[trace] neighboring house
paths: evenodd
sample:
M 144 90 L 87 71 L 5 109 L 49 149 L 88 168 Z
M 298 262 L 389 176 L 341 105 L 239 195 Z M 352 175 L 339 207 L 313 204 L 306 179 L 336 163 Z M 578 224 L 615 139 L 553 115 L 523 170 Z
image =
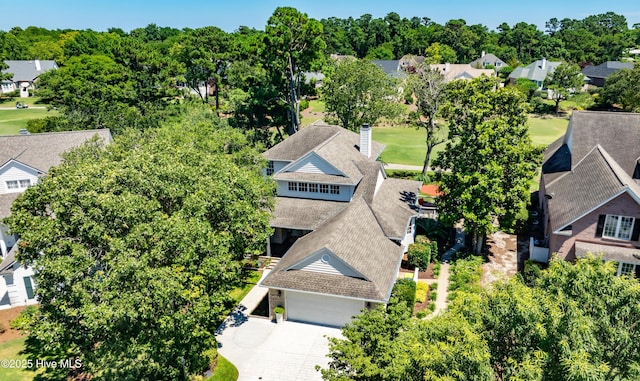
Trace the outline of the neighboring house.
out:
M 591 65 L 584 68 L 582 72 L 585 76 L 589 78 L 588 84 L 591 84 L 595 86 L 602 87 L 609 76 L 619 70 L 624 69 L 633 69 L 633 63 L 629 62 L 612 61 L 608 61 L 596 66 Z
M 544 81 L 548 75 L 554 72 L 555 70 L 562 62 L 556 61 L 547 61 L 545 57 L 526 66 L 518 66 L 509 76 L 510 84 L 515 84 L 515 81 L 520 78 L 525 78 L 536 83 L 538 85 L 538 89 L 542 89 Z
M 75 147 L 79 147 L 88 140 L 97 135 L 106 142 L 110 142 L 112 138 L 108 129 L 35 134 L 27 134 L 8 136 L 0 136 L 0 252 L 1 256 L 0 269 L 0 309 L 35 303 L 34 292 L 33 270 L 29 267 L 20 266 L 15 257 L 18 249 L 18 236 L 9 233 L 10 228 L 2 224 L 2 220 L 10 215 L 11 205 L 16 198 L 30 186 L 37 184 L 41 177 L 45 176 L 51 167 L 62 163 L 61 154 Z
M 548 256 L 555 254 L 561 258 L 572 261 L 589 253 L 604 255 L 604 259 L 618 262 L 618 274 L 634 274 L 640 277 L 640 114 L 604 112 L 574 111 L 565 135 L 549 146 L 545 153 L 545 160 L 542 167 L 539 197 L 543 224 L 544 238 L 548 243 Z
M 316 121 L 263 154 L 269 160 L 266 172 L 277 182 L 277 198 L 271 226 L 275 229 L 268 248 L 269 255 L 284 255 L 268 276 L 260 284 L 269 288 L 270 312 L 278 305 L 284 306 L 287 319 L 334 326 L 343 326 L 364 309 L 387 303 L 398 272 L 403 254 L 414 239 L 415 221 L 419 211 L 415 203 L 421 182 L 387 178 L 381 163 L 376 160 L 384 146 L 371 140 L 371 127 L 363 125 L 360 135 L 337 126 L 331 126 Z
M 3 71 L 13 74 L 12 80 L 2 81 L 0 85 L 3 94 L 12 92 L 18 90 L 20 91 L 20 97 L 29 97 L 29 90 L 34 90 L 34 83 L 41 74 L 54 69 L 59 68 L 54 60 L 34 60 L 32 61 L 8 60 L 3 62 L 5 62 L 9 67 Z
M 444 64 L 432 64 L 428 66 L 433 70 L 437 70 L 441 72 L 445 78 L 446 83 L 447 82 L 460 79 L 469 80 L 479 77 L 483 75 L 490 77 L 495 75 L 495 71 L 492 69 L 478 69 L 469 64 L 454 64 L 446 63 Z
M 411 54 L 407 54 L 400 59 L 399 62 L 400 69 L 407 72 L 415 72 L 417 68 L 424 64 L 425 60 L 424 56 L 415 55 Z
M 381 68 L 387 75 L 393 78 L 402 79 L 406 77 L 405 73 L 402 69 L 400 65 L 400 60 L 372 60 L 371 62 L 375 64 Z
M 485 51 L 482 51 L 481 57 L 473 61 L 468 64 L 475 68 L 485 68 L 488 66 L 493 66 L 497 72 L 503 67 L 508 66 L 505 62 L 496 56 L 490 53 L 486 55 Z

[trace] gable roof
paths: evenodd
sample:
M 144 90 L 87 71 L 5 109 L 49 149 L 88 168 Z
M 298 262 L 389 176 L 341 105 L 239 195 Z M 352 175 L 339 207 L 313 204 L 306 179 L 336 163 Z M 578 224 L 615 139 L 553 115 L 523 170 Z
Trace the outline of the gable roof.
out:
M 406 76 L 404 72 L 400 70 L 400 60 L 372 60 L 371 62 L 378 66 L 389 76 L 396 78 L 400 78 Z
M 24 60 L 6 60 L 5 62 L 9 67 L 3 71 L 13 74 L 12 82 L 28 81 L 31 82 L 37 78 L 41 74 L 50 70 L 57 69 L 58 67 L 55 61 L 51 60 L 34 60 L 30 61 Z
M 472 67 L 484 67 L 484 64 L 487 63 L 494 66 L 506 66 L 506 63 L 502 60 L 493 54 L 489 53 L 487 53 L 481 57 L 469 63 Z
M 509 76 L 509 78 L 517 79 L 520 78 L 526 78 L 533 81 L 539 82 L 543 82 L 548 75 L 554 71 L 562 63 L 557 61 L 548 61 L 545 59 L 537 60 L 529 65 L 517 67 Z
M 432 64 L 428 66 L 433 70 L 436 70 L 443 74 L 447 82 L 458 79 L 471 79 L 479 77 L 482 75 L 490 76 L 494 76 L 495 74 L 494 70 L 490 69 L 478 69 L 474 67 L 469 64 Z
M 11 212 L 11 207 L 13 202 L 21 193 L 17 192 L 13 192 L 15 193 L 0 194 L 0 224 L 4 218 L 9 216 Z
M 590 65 L 583 68 L 582 73 L 586 76 L 592 78 L 606 78 L 615 72 L 621 69 L 633 69 L 634 64 L 631 62 L 608 61 L 596 66 Z
M 376 193 L 371 206 L 377 220 L 387 237 L 396 240 L 402 240 L 406 232 L 406 225 L 410 217 L 419 213 L 415 204 L 417 197 L 417 193 L 421 185 L 421 181 L 416 181 L 387 178 L 382 184 Z
M 48 172 L 50 167 L 60 164 L 62 160 L 61 154 L 75 147 L 78 147 L 88 140 L 97 135 L 107 143 L 113 141 L 109 129 L 99 129 L 97 130 L 88 130 L 30 134 L 20 135 L 0 136 L 0 167 L 8 163 L 9 161 L 14 160 L 29 166 L 43 173 Z
M 401 260 L 402 249 L 390 241 L 385 235 L 372 210 L 361 197 L 357 197 L 341 212 L 316 230 L 297 240 L 268 276 L 260 283 L 264 286 L 283 289 L 290 289 L 386 302 L 389 297 Z M 367 279 L 310 271 L 289 269 L 294 265 L 323 249 L 328 250 L 355 271 L 363 275 Z
M 547 202 L 551 224 L 551 230 L 556 232 L 592 211 L 624 193 L 629 193 L 640 205 L 640 187 L 615 161 L 602 146 L 596 145 L 586 156 L 569 171 L 546 185 L 546 194 L 552 196 Z

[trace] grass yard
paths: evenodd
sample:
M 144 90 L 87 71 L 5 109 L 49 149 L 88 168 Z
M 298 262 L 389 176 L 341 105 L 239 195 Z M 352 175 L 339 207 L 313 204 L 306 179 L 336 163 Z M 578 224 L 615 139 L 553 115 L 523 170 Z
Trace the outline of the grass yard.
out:
M 529 132 L 534 144 L 547 146 L 548 145 L 556 140 L 565 133 L 569 120 L 564 118 L 547 118 L 529 117 Z
M 373 140 L 384 144 L 387 146 L 380 157 L 383 162 L 389 163 L 420 166 L 423 165 L 426 152 L 425 137 L 426 135 L 424 130 L 413 127 L 405 127 L 397 126 L 395 127 L 374 127 L 372 130 Z M 431 159 L 432 160 L 436 157 L 437 153 L 444 149 L 445 143 L 434 147 Z M 444 127 L 441 134 L 446 136 L 449 130 Z
M 21 129 L 26 128 L 28 120 L 44 118 L 48 116 L 54 116 L 58 114 L 58 112 L 54 110 L 50 111 L 47 110 L 47 105 L 39 103 L 39 98 L 32 97 L 30 98 L 22 98 L 4 99 L 0 100 L 0 135 L 9 135 L 18 134 Z M 15 108 L 16 102 L 29 105 L 29 109 L 19 109 Z
M 21 354 L 25 346 L 25 342 L 26 338 L 19 338 L 0 344 L 0 360 L 26 360 L 27 358 L 26 354 Z M 35 375 L 39 373 L 28 369 L 16 368 L 11 368 L 2 366 L 4 367 L 0 367 L 0 380 L 5 381 L 28 381 L 34 379 Z
M 230 362 L 222 356 L 218 354 L 218 361 L 213 374 L 212 377 L 208 378 L 209 381 L 236 381 L 239 374 L 237 368 Z
M 250 271 L 245 280 L 243 286 L 235 289 L 230 292 L 230 296 L 238 303 L 241 301 L 258 282 L 261 276 L 261 271 L 248 270 Z

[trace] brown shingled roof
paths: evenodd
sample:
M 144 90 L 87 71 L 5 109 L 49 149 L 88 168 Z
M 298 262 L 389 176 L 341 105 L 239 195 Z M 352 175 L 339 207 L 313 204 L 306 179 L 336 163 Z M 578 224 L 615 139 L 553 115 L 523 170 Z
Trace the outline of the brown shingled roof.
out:
M 262 282 L 263 286 L 362 298 L 368 300 L 387 301 L 399 267 L 402 256 L 402 249 L 393 243 L 385 236 L 372 211 L 362 198 L 358 197 L 352 201 L 346 209 L 311 233 L 297 240 L 296 242 L 273 270 Z M 357 278 L 290 269 L 290 267 L 322 249 L 327 249 L 356 271 L 364 276 L 366 280 Z

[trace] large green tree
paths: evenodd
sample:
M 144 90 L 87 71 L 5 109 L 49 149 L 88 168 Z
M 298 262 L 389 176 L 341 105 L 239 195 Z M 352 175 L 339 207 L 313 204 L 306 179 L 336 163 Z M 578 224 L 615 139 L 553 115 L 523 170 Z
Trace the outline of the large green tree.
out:
M 365 123 L 374 125 L 383 117 L 392 118 L 398 115 L 400 110 L 397 101 L 398 93 L 396 81 L 390 77 L 378 66 L 367 60 L 345 60 L 328 71 L 323 85 L 322 92 L 328 114 L 328 121 L 339 124 L 343 127 L 357 132 L 361 125 Z
M 529 184 L 540 161 L 539 151 L 532 144 L 526 123 L 529 107 L 523 94 L 516 89 L 499 87 L 497 79 L 482 76 L 471 81 L 455 81 L 450 84 L 448 95 L 449 102 L 443 113 L 449 124 L 449 142 L 433 164 L 440 171 L 436 173 L 443 195 L 437 200 L 441 219 L 451 224 L 464 218 L 465 230 L 472 236 L 473 252 L 480 253 L 486 235 L 499 228 L 510 229 L 514 226 L 529 200 Z
M 262 174 L 263 160 L 258 152 L 249 146 L 243 134 L 213 117 L 209 111 L 192 112 L 160 128 L 142 131 L 128 130 L 105 148 L 104 142 L 94 141 L 66 155 L 62 164 L 51 170 L 41 183 L 29 189 L 14 202 L 11 215 L 6 222 L 12 231 L 20 235 L 19 262 L 34 267 L 40 308 L 29 335 L 39 343 L 35 348 L 58 354 L 56 359 L 77 358 L 84 364 L 81 370 L 94 380 L 177 380 L 202 372 L 211 360 L 204 352 L 216 347 L 214 333 L 230 306 L 229 290 L 241 281 L 241 258 L 262 252 L 270 230 L 268 223 L 274 187 Z
M 626 111 L 640 112 L 640 64 L 636 63 L 632 69 L 623 69 L 616 72 L 607 78 L 602 91 L 602 96 L 604 103 L 611 105 L 617 105 Z
M 355 318 L 353 323 L 343 329 L 343 338 L 330 340 L 330 364 L 322 372 L 325 380 L 478 380 L 489 381 L 596 380 L 631 381 L 640 378 L 640 356 L 637 345 L 640 335 L 640 327 L 636 317 L 640 311 L 640 285 L 637 279 L 615 276 L 614 264 L 597 257 L 586 257 L 574 263 L 553 259 L 548 269 L 527 274 L 526 281 L 517 276 L 476 293 L 457 292 L 444 313 L 431 319 L 423 320 L 407 317 L 406 311 L 391 304 L 388 308 L 380 307 Z
M 580 91 L 585 82 L 584 77 L 579 66 L 574 64 L 563 62 L 545 79 L 545 86 L 553 91 L 553 99 L 555 102 L 555 110 L 557 114 L 559 110 L 559 104 L 562 99 L 567 99 L 570 94 Z
M 315 63 L 321 59 L 325 44 L 322 38 L 322 24 L 318 21 L 313 19 L 291 7 L 278 7 L 268 21 L 266 27 L 266 52 L 271 74 L 275 82 L 279 84 L 280 95 L 285 101 L 289 108 L 290 125 L 288 130 L 290 134 L 295 133 L 300 127 L 299 108 L 301 82 L 303 78 L 302 73 L 312 69 Z

